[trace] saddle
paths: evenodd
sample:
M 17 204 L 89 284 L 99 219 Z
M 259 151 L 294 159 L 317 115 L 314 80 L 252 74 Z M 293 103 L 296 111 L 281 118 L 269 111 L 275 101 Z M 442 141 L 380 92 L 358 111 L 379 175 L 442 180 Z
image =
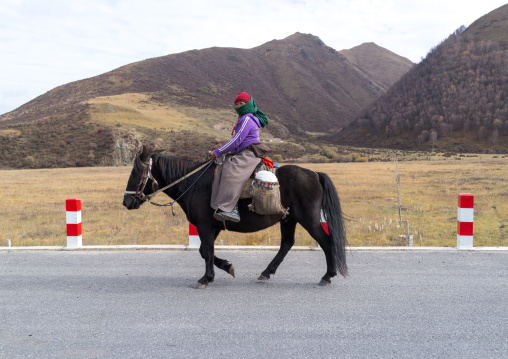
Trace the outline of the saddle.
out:
M 281 204 L 280 191 L 279 183 L 275 174 L 278 168 L 278 164 L 263 156 L 262 160 L 251 175 L 244 186 L 240 195 L 240 199 L 252 199 L 251 203 L 248 206 L 249 210 L 262 215 L 273 215 L 280 214 L 284 219 L 289 213 L 289 208 L 284 209 Z M 269 179 L 266 179 L 268 174 Z
M 256 168 L 247 181 L 244 187 L 240 196 L 240 199 L 251 198 L 253 198 L 250 189 L 252 182 L 255 178 L 256 174 L 261 171 L 269 171 L 275 174 L 275 173 L 278 168 L 278 163 L 275 163 L 268 158 L 264 157 L 263 157 L 261 162 L 260 163 Z

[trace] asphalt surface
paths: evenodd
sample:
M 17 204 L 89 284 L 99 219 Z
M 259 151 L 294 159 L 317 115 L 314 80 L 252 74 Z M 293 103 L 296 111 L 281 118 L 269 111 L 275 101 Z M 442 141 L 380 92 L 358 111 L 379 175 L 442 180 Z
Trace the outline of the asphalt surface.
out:
M 508 358 L 508 252 L 348 252 L 349 278 L 335 278 L 329 287 L 316 286 L 326 269 L 322 251 L 291 252 L 268 284 L 255 280 L 276 253 L 271 251 L 220 251 L 216 254 L 233 262 L 236 268 L 236 279 L 217 269 L 215 282 L 205 290 L 194 289 L 196 282 L 204 273 L 204 264 L 197 251 L 100 251 L 0 252 L 0 358 L 371 358 Z

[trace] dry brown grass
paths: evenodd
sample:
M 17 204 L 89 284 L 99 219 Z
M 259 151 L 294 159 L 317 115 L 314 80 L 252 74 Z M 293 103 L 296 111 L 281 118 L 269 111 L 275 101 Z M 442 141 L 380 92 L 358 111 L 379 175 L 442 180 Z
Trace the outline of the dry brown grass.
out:
M 215 110 L 195 108 L 195 109 L 175 104 L 170 106 L 159 103 L 150 99 L 147 95 L 136 93 L 128 93 L 119 95 L 99 97 L 85 101 L 92 106 L 90 112 L 91 121 L 99 125 L 106 125 L 114 127 L 151 129 L 162 133 L 172 131 L 179 131 L 183 129 L 191 129 L 196 132 L 227 138 L 236 119 L 236 115 L 233 110 Z
M 79 168 L 0 171 L 2 190 L 0 194 L 0 241 L 11 239 L 14 246 L 48 245 L 66 245 L 65 214 L 65 199 L 78 197 L 82 199 L 83 245 L 111 244 L 188 244 L 188 223 L 182 211 L 175 205 L 176 217 L 172 216 L 170 209 L 145 205 L 138 211 L 126 211 L 122 205 L 123 192 L 131 169 L 126 167 L 107 167 L 103 168 Z M 476 158 L 399 162 L 398 170 L 401 178 L 402 210 L 403 220 L 408 220 L 415 245 L 432 246 L 456 246 L 457 195 L 463 191 L 475 194 L 474 246 L 508 246 L 508 174 L 507 159 L 485 156 Z M 399 236 L 404 234 L 403 228 L 398 227 L 397 194 L 393 161 L 367 163 L 306 164 L 302 166 L 329 174 L 338 190 L 343 210 L 348 217 L 347 226 L 348 239 L 351 246 L 384 246 L 403 245 L 403 241 Z M 278 245 L 280 241 L 278 225 L 254 234 L 223 233 L 217 238 L 227 245 Z M 295 245 L 315 245 L 306 231 L 298 226 Z M 160 203 L 169 201 L 164 194 L 155 198 Z

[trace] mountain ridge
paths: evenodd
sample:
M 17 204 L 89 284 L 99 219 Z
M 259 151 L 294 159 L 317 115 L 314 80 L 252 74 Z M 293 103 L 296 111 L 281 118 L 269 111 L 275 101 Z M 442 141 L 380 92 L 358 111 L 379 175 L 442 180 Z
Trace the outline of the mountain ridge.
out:
M 63 143 L 56 146 L 41 139 L 33 140 L 33 136 L 43 136 L 39 130 L 29 129 L 37 123 L 44 123 L 50 133 L 52 125 L 57 123 L 71 131 L 68 135 L 61 133 L 63 137 L 72 137 L 72 128 L 65 124 L 70 121 L 88 129 L 83 135 L 89 137 L 90 146 L 84 146 L 78 159 L 70 156 L 67 162 L 58 166 L 106 164 L 118 164 L 112 147 L 126 138 L 134 138 L 128 132 L 136 131 L 139 139 L 152 141 L 162 138 L 164 143 L 175 141 L 180 144 L 172 146 L 174 154 L 192 157 L 185 144 L 190 135 L 203 149 L 195 148 L 197 153 L 210 145 L 210 141 L 220 141 L 227 137 L 234 116 L 232 101 L 239 91 L 247 91 L 254 97 L 259 108 L 269 115 L 270 123 L 263 131 L 265 136 L 287 139 L 336 130 L 348 124 L 361 109 L 386 89 L 376 81 L 373 75 L 353 64 L 341 53 L 326 45 L 315 35 L 296 33 L 282 40 L 274 40 L 250 49 L 214 47 L 200 50 L 194 50 L 152 58 L 125 65 L 106 73 L 60 86 L 0 117 L 0 133 L 20 156 L 45 157 L 36 161 L 38 166 L 57 166 L 55 156 L 48 152 L 48 147 L 58 154 L 70 146 Z M 99 149 L 94 137 L 101 128 L 101 136 L 110 135 L 110 149 Z M 147 107 L 154 113 L 176 113 L 177 118 L 168 117 L 161 122 L 160 116 L 154 121 L 159 127 L 150 124 L 151 115 Z M 7 157 L 2 165 L 12 166 L 15 162 Z M 126 94 L 140 94 L 129 101 L 125 102 Z M 193 134 L 205 136 L 201 140 Z
M 396 82 L 400 77 L 401 72 L 406 73 L 414 64 L 408 59 L 400 56 L 386 49 L 381 47 L 373 42 L 367 42 L 347 50 L 338 51 L 342 54 L 351 62 L 372 76 L 373 80 L 375 81 L 385 88 L 388 88 Z M 381 63 L 375 60 L 380 57 L 383 57 L 387 59 Z
M 300 111 L 304 117 L 312 114 L 318 118 L 335 114 L 337 126 L 347 124 L 362 107 L 384 90 L 370 74 L 359 74 L 340 53 L 328 47 L 316 36 L 296 33 L 283 40 L 275 40 L 251 49 L 220 48 L 216 47 L 200 50 L 195 50 L 153 58 L 133 63 L 94 77 L 59 86 L 12 111 L 1 116 L 1 122 L 17 121 L 15 119 L 24 116 L 28 121 L 70 108 L 92 98 L 123 93 L 150 93 L 160 100 L 171 97 L 183 104 L 188 104 L 188 99 L 202 101 L 198 106 L 209 106 L 213 108 L 224 108 L 239 90 L 250 90 L 259 102 L 265 102 L 275 116 L 289 116 L 287 123 L 294 125 L 293 110 Z M 302 99 L 302 95 L 296 95 L 298 86 L 319 93 L 318 99 L 309 100 L 324 107 L 326 103 L 319 98 L 326 98 L 335 111 L 322 113 L 318 107 L 308 112 L 294 103 Z M 287 102 L 280 112 L 270 102 L 274 93 L 278 102 Z M 317 125 L 321 130 L 328 129 L 329 121 L 324 122 L 317 119 Z M 303 122 L 296 125 L 304 130 L 315 130 Z M 212 74 L 210 68 L 226 72 L 219 77 Z M 262 72 L 269 71 L 269 76 L 260 76 L 255 72 L 263 66 Z M 287 72 L 294 72 L 298 77 L 299 83 L 295 85 L 291 75 Z M 319 64 L 321 72 L 308 66 L 309 63 Z M 328 72 L 336 72 L 337 76 L 332 83 Z M 315 47 L 322 47 L 327 50 L 318 53 Z M 326 66 L 333 68 L 328 71 L 321 71 Z M 195 91 L 189 94 L 185 87 Z M 171 79 L 168 79 L 167 73 L 171 73 Z M 399 74 L 403 73 L 408 69 L 402 69 Z

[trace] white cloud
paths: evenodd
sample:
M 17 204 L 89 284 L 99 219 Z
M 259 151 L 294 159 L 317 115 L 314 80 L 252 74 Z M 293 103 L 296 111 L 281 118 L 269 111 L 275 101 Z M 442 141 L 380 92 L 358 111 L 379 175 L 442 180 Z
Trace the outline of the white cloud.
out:
M 252 48 L 274 39 L 282 39 L 296 32 L 311 33 L 321 38 L 327 45 L 339 50 L 353 47 L 365 42 L 374 42 L 415 62 L 461 25 L 469 25 L 472 21 L 502 5 L 504 0 L 455 0 L 451 1 L 373 0 L 264 0 L 245 3 L 229 0 L 208 1 L 204 0 L 90 0 L 86 2 L 78 0 L 5 0 L 0 3 L 2 18 L 0 25 L 0 114 L 10 111 L 33 98 L 62 84 L 101 74 L 132 62 L 179 52 L 216 46 L 225 47 Z

